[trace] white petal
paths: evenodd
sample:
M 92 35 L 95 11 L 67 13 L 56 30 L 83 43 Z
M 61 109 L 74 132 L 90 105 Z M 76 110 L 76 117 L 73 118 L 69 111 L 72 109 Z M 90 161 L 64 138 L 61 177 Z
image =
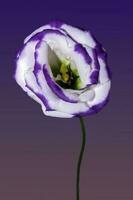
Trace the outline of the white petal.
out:
M 96 46 L 96 43 L 89 31 L 84 31 L 78 28 L 65 24 L 64 24 L 60 27 L 63 29 L 76 41 L 79 43 L 88 45 L 89 46 L 93 48 Z
M 91 91 L 90 89 L 82 93 L 81 94 L 79 97 L 81 102 L 92 101 L 94 99 L 95 93 L 93 89 Z
M 24 43 L 25 43 L 32 37 L 38 33 L 43 31 L 44 30 L 51 28 L 51 26 L 49 25 L 46 25 L 42 26 L 37 29 L 28 36 L 25 38 Z
M 46 111 L 43 113 L 47 116 L 55 117 L 64 118 L 70 118 L 75 117 L 73 115 L 61 112 L 55 111 Z
M 48 86 L 43 73 L 42 71 L 39 71 L 38 76 L 38 81 L 42 89 L 42 92 L 46 97 L 49 103 L 50 107 L 54 110 L 65 113 L 70 114 L 71 114 L 79 112 L 84 112 L 88 110 L 89 106 L 88 106 L 84 103 L 83 102 L 75 103 L 71 103 L 64 101 L 56 96 L 52 91 L 50 87 Z
M 54 117 L 65 118 L 70 118 L 75 117 L 73 115 L 62 112 L 56 111 L 45 111 L 45 108 L 42 107 L 42 109 L 45 115 L 48 116 Z
M 98 60 L 100 65 L 99 80 L 100 83 L 103 83 L 109 80 L 108 72 L 106 66 L 107 68 L 105 61 L 101 58 L 98 56 Z
M 30 71 L 26 71 L 26 73 L 24 74 L 26 85 L 27 83 L 29 87 L 32 88 L 33 88 L 35 93 L 41 93 L 41 90 L 38 84 L 37 83 L 35 76 L 36 75 L 34 75 L 32 70 L 28 70 Z
M 98 104 L 104 101 L 108 96 L 111 86 L 111 81 L 110 80 L 108 81 L 103 84 L 99 84 L 97 85 L 93 88 L 95 93 L 95 99 L 94 97 L 93 101 L 89 101 L 87 102 L 90 107 Z
M 30 69 L 32 70 L 34 68 L 34 64 L 35 62 L 34 57 L 35 47 L 37 43 L 37 41 L 32 41 L 28 43 L 27 43 L 22 51 L 18 56 L 16 64 L 17 65 L 16 67 L 15 78 L 17 82 L 23 89 L 24 91 L 25 89 L 25 75 L 24 75 L 26 71 L 28 71 Z
M 49 65 L 49 59 L 48 61 L 49 54 L 48 56 L 49 52 L 49 47 L 46 42 L 41 42 L 41 44 L 40 44 L 38 49 L 36 51 L 38 56 L 37 57 L 37 61 L 40 65 L 43 70 L 43 65 L 46 65 L 48 71 L 52 79 L 54 80 L 54 79 L 51 69 Z M 70 93 L 69 90 L 66 90 L 60 87 L 60 88 L 64 94 L 65 95 L 69 98 L 75 101 L 79 100 L 78 95 L 75 93 Z
M 37 78 L 42 91 L 42 93 L 47 99 L 51 108 L 54 109 L 55 109 L 54 105 L 58 102 L 59 98 L 53 93 L 51 89 L 48 85 L 46 81 L 44 76 L 43 71 L 39 71 L 37 75 Z
M 36 93 L 33 93 L 30 89 L 26 88 L 28 96 L 32 97 L 31 98 L 42 106 L 43 106 L 44 111 L 46 108 L 40 98 L 39 98 L 34 94 Z
M 25 45 L 22 51 L 18 56 L 17 64 L 16 69 L 15 78 L 17 82 L 22 88 L 29 96 L 40 104 L 43 105 L 43 103 L 39 97 L 34 93 L 37 93 L 42 94 L 41 90 L 38 85 L 36 81 L 35 77 L 33 73 L 35 61 L 34 55 L 35 51 L 35 47 L 38 41 L 31 41 Z M 32 92 L 27 86 L 27 83 L 29 87 L 32 88 Z
M 81 86 L 82 88 L 86 86 L 88 83 L 89 85 L 89 74 L 91 69 L 89 64 L 85 62 L 85 61 L 84 57 L 80 54 L 76 52 L 73 50 L 71 52 L 71 57 L 74 61 L 76 65 L 80 78 L 82 82 L 82 86 Z
M 74 42 L 71 40 L 68 41 L 68 38 L 64 35 L 57 34 L 53 32 L 54 33 L 49 33 L 45 35 L 43 39 L 50 47 L 56 54 L 61 60 L 63 60 L 70 57 L 70 48 L 74 46 Z
M 71 103 L 67 102 L 59 101 L 57 105 L 56 104 L 57 110 L 71 114 L 81 112 L 85 112 L 89 109 L 89 105 L 88 107 L 85 103 L 82 102 L 76 103 Z

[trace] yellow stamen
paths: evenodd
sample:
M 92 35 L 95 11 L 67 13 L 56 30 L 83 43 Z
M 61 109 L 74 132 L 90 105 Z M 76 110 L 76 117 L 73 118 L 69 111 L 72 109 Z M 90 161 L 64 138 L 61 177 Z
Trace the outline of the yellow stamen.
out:
M 67 74 L 63 74 L 62 77 L 64 82 L 67 82 L 69 79 L 69 75 Z
M 63 63 L 62 63 L 60 68 L 60 72 L 63 74 L 66 74 L 64 73 L 68 72 L 68 70 L 67 66 Z
M 62 78 L 64 82 L 67 82 L 69 79 L 68 69 L 66 65 L 63 63 L 62 62 L 60 69 L 60 73 L 62 74 Z

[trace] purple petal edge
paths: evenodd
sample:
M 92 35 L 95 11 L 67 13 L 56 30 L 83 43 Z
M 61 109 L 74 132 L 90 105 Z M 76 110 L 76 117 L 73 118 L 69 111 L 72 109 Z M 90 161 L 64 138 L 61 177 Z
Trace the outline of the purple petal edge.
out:
M 26 87 L 36 95 L 43 103 L 46 108 L 47 111 L 52 111 L 53 109 L 49 106 L 48 101 L 43 95 L 39 93 L 35 93 L 33 89 L 27 84 L 29 83 L 26 83 Z
M 106 69 L 108 74 L 108 78 L 111 79 L 112 77 L 112 73 L 108 65 L 107 58 L 107 54 L 103 49 L 101 44 L 99 43 L 95 48 L 97 55 L 98 56 L 103 60 L 105 61 L 106 65 Z
M 40 45 L 40 41 L 36 46 L 35 48 L 35 52 L 34 55 L 35 61 L 33 73 L 34 73 L 35 77 L 37 77 L 37 73 L 38 73 L 40 69 L 41 71 L 41 67 L 39 63 L 37 63 L 38 54 L 36 50 L 37 50 L 37 47 L 38 49 Z
M 91 84 L 97 84 L 98 82 L 99 75 L 99 71 L 95 70 L 91 73 L 90 78 L 91 80 Z
M 97 56 L 97 52 L 96 49 L 92 48 L 93 55 L 95 68 L 96 70 L 100 70 L 100 67 Z
M 48 23 L 52 28 L 61 28 L 61 26 L 65 23 L 57 20 L 56 21 L 52 21 Z
M 105 100 L 100 103 L 96 105 L 91 107 L 91 108 L 88 109 L 88 111 L 84 112 L 73 113 L 73 114 L 75 117 L 79 117 L 83 116 L 92 115 L 98 113 L 109 101 L 109 94 L 108 96 Z
M 43 71 L 45 78 L 47 82 L 47 83 L 51 89 L 58 97 L 67 102 L 73 103 L 77 103 L 78 102 L 69 98 L 64 94 L 62 90 L 52 79 L 49 74 L 45 65 L 43 67 Z
M 82 54 L 87 64 L 90 64 L 92 62 L 91 58 L 84 47 L 83 48 L 82 44 L 77 43 L 75 46 L 75 51 L 79 53 L 80 54 Z
M 55 34 L 64 36 L 65 35 L 58 30 L 48 29 L 46 29 L 42 31 L 38 33 L 37 33 L 30 38 L 29 41 L 26 42 L 32 41 L 36 41 L 37 40 L 41 41 L 45 36 L 45 35 L 50 34 Z

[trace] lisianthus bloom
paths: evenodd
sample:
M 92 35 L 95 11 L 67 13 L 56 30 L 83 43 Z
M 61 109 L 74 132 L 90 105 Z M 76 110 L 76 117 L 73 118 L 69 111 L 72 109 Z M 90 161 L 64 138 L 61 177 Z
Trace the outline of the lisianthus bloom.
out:
M 108 99 L 111 83 L 109 70 L 107 64 L 107 58 L 106 53 L 101 44 L 95 40 L 95 39 L 89 31 L 85 31 L 75 27 L 59 22 L 53 22 L 39 28 L 27 37 L 24 41 L 23 47 L 17 55 L 15 77 L 17 82 L 28 95 L 40 104 L 45 115 L 50 116 L 66 118 L 70 118 L 75 116 L 79 117 L 96 113 L 105 105 Z

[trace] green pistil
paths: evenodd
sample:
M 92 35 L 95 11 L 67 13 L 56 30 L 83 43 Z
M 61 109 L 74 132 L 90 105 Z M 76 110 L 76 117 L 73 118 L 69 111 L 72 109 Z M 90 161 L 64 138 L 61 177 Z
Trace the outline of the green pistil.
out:
M 66 89 L 80 89 L 81 80 L 80 79 L 78 72 L 76 68 L 74 69 L 73 70 L 69 61 L 63 61 L 65 62 L 60 62 L 59 61 L 58 66 L 51 66 L 52 72 L 55 79 L 58 84 L 62 87 Z

